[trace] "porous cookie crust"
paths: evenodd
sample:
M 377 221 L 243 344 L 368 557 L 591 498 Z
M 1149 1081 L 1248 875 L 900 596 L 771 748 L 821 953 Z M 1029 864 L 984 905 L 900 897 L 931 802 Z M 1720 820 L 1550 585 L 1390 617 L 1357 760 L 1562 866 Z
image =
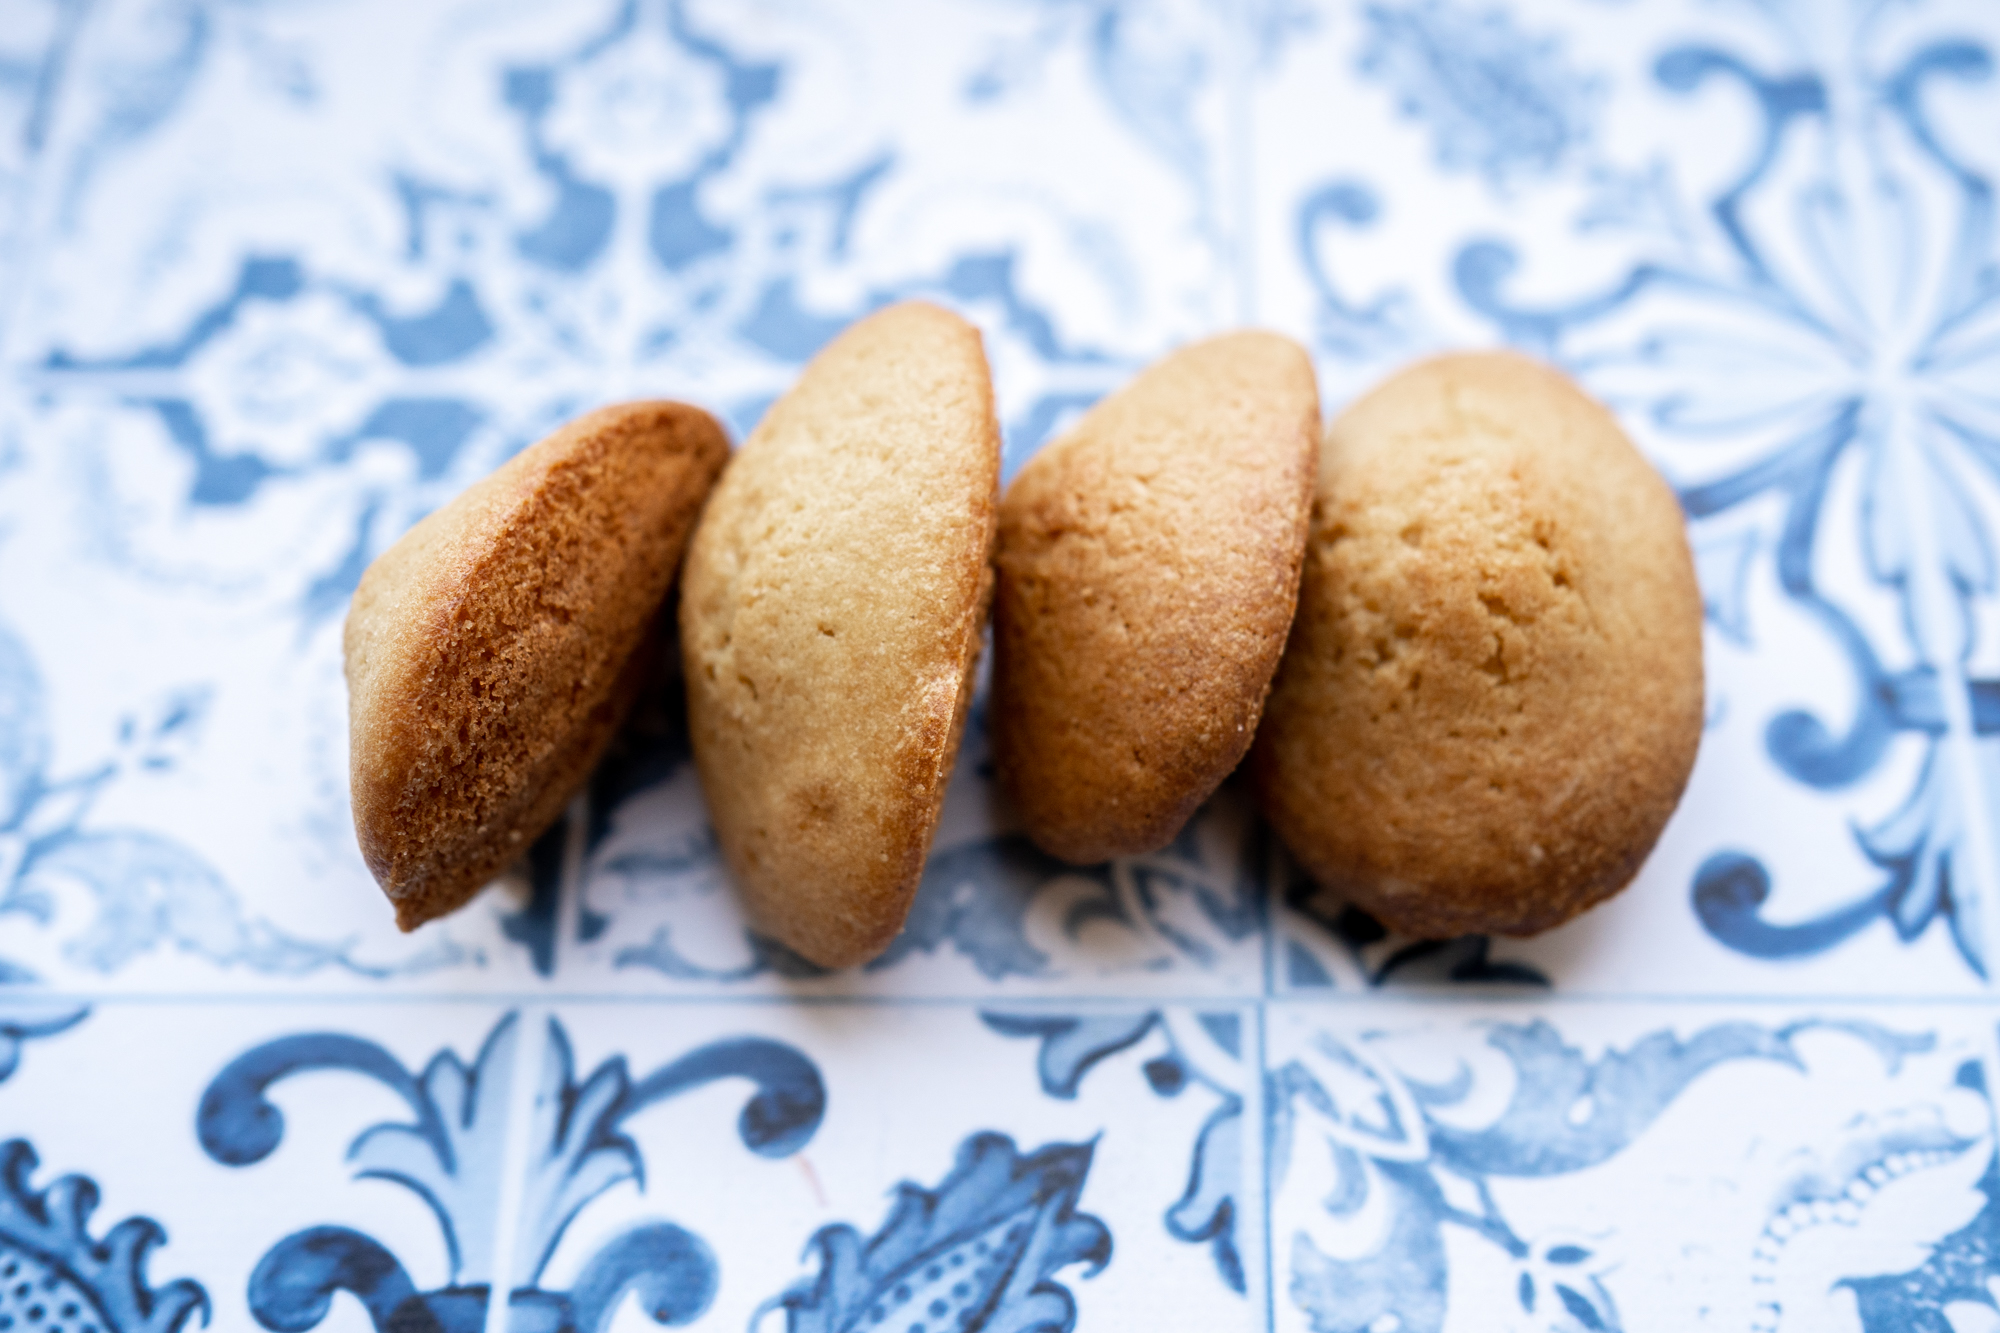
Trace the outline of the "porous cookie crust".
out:
M 1694 760 L 1703 724 L 1702 607 L 1679 505 L 1670 489 L 1627 440 L 1610 414 L 1553 369 L 1510 353 L 1444 356 L 1399 373 L 1349 409 L 1329 429 L 1322 456 L 1298 614 L 1253 753 L 1251 768 L 1267 815 L 1308 872 L 1398 930 L 1417 936 L 1538 932 L 1572 917 L 1630 882 L 1676 806 Z
M 908 303 L 884 310 L 850 327 L 817 355 L 754 431 L 717 485 L 690 548 L 679 611 L 692 743 L 717 838 L 757 926 L 814 962 L 838 968 L 863 961 L 884 949 L 900 927 L 920 879 L 970 698 L 988 596 L 999 470 L 999 438 L 988 368 L 978 331 L 954 315 L 928 304 Z
M 1171 353 L 1089 412 L 1072 432 L 1034 456 L 1010 487 L 1000 510 L 993 691 L 988 720 L 998 770 L 1031 839 L 1055 856 L 1080 864 L 1154 850 L 1168 842 L 1248 750 L 1295 608 L 1317 456 L 1318 396 L 1310 359 L 1297 344 L 1273 333 L 1243 331 Z
M 597 760 L 644 675 L 640 646 L 667 590 L 701 502 L 728 454 L 727 435 L 709 414 L 685 404 L 647 401 L 594 411 L 531 447 L 412 528 L 365 571 L 345 628 L 353 811 L 362 854 L 407 930 L 460 906 L 515 858 L 550 824 Z

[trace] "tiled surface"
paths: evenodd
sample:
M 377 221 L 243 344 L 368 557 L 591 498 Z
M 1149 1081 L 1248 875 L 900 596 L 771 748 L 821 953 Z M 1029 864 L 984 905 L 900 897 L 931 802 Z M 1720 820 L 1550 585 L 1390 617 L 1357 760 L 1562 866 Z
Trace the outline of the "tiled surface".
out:
M 1992 1330 L 2000 1327 L 1989 930 L 2000 936 L 2000 598 L 2000 264 L 1990 200 L 2000 169 L 2000 17 L 1982 4 L 1204 2 L 237 4 L 0 0 L 0 1142 L 0 1328 L 235 1329 L 1039 1328 Z M 996 797 L 975 715 L 912 926 L 875 967 L 827 977 L 744 930 L 710 839 L 671 679 L 661 679 L 585 796 L 518 875 L 448 921 L 398 936 L 351 842 L 338 627 L 358 571 L 411 522 L 572 411 L 625 395 L 684 395 L 744 430 L 833 328 L 905 294 L 953 303 L 986 332 L 1012 468 L 1083 406 L 1174 342 L 1247 320 L 1290 331 L 1314 351 L 1329 412 L 1398 363 L 1436 348 L 1509 342 L 1562 363 L 1613 406 L 1683 496 L 1707 598 L 1710 723 L 1687 799 L 1631 891 L 1544 938 L 1412 946 L 1300 881 L 1233 787 L 1160 855 L 1072 872 L 1035 854 Z

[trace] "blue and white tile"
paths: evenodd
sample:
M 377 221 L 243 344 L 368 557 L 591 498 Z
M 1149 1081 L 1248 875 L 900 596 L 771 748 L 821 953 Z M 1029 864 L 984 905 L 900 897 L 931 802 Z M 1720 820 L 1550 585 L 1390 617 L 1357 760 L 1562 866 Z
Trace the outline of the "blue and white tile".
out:
M 507 989 L 533 978 L 532 888 L 525 882 L 495 889 L 462 914 L 414 936 L 399 936 L 358 858 L 342 787 L 295 785 L 300 752 L 320 748 L 317 760 L 344 767 L 344 737 L 317 735 L 300 723 L 301 697 L 338 689 L 338 681 L 285 670 L 217 681 L 226 671 L 180 631 L 134 646 L 158 610 L 114 581 L 95 584 L 77 576 L 58 586 L 38 582 L 19 542 L 0 546 L 0 576 L 15 580 L 0 619 L 0 982 L 39 982 L 82 992 L 430 985 L 441 972 L 453 975 L 455 988 Z M 18 633 L 11 613 L 30 601 L 74 605 L 96 601 L 89 616 L 67 615 L 71 650 L 41 658 Z M 559 869 L 540 848 L 529 878 L 552 884 Z
M 842 1004 L 767 1006 L 618 1002 L 561 1006 L 551 1019 L 544 1107 L 571 1111 L 568 1142 L 604 1150 L 611 1124 L 644 1174 L 623 1178 L 579 1209 L 551 1251 L 540 1282 L 574 1286 L 598 1256 L 638 1228 L 670 1224 L 702 1239 L 714 1276 L 699 1327 L 1105 1327 L 1168 1323 L 1239 1329 L 1262 1323 L 1261 1292 L 1246 1291 L 1234 1244 L 1256 1244 L 1253 1158 L 1225 1128 L 1244 1124 L 1255 1013 L 1236 1007 L 1225 1011 L 1049 1009 L 1002 1013 L 963 1006 Z M 1245 1043 L 1226 1051 L 1211 1032 Z
M 2000 500 L 1989 458 L 2000 437 L 1989 403 L 2000 302 L 1989 277 L 2000 256 L 1988 209 L 1991 150 L 1963 124 L 1965 79 L 1992 64 L 1993 35 L 1967 36 L 1962 13 L 1883 10 L 1795 26 L 1776 15 L 1772 43 L 1734 55 L 1724 42 L 1681 39 L 1659 53 L 1654 79 L 1677 104 L 1715 101 L 1718 86 L 1751 93 L 1746 133 L 1769 148 L 1730 176 L 1698 187 L 1705 211 L 1687 242 L 1652 249 L 1613 299 L 1534 311 L 1553 348 L 1617 405 L 1678 487 L 1691 518 L 1717 644 L 1716 729 L 1762 743 L 1763 761 L 1729 768 L 1828 799 L 1786 803 L 1823 812 L 1781 841 L 1744 817 L 1785 797 L 1732 793 L 1738 814 L 1704 821 L 1715 845 L 1690 878 L 1692 906 L 1717 944 L 1745 958 L 1832 959 L 1864 935 L 1953 950 L 1958 976 L 1979 973 L 2000 908 L 2000 855 L 1986 832 L 1999 799 L 1985 701 L 1997 652 L 1991 540 Z M 1843 863 L 1817 871 L 1800 844 L 1837 843 Z M 1516 302 L 1496 289 L 1480 300 L 1502 324 L 1516 319 Z M 1998 102 L 1988 86 L 1975 94 L 1989 121 Z M 1914 962 L 1901 974 L 1921 978 L 1934 965 Z
M 433 1006 L 416 1019 L 407 1009 L 362 1004 L 262 1006 L 111 1002 L 88 1009 L 66 1029 L 30 1041 L 0 1092 L 0 1135 L 9 1141 L 0 1192 L 0 1262 L 47 1270 L 52 1280 L 41 1324 L 31 1308 L 43 1295 L 9 1287 L 16 1327 L 148 1329 L 283 1327 L 359 1330 L 382 1326 L 390 1307 L 419 1293 L 456 1328 L 478 1329 L 476 1313 L 496 1269 L 496 1226 L 505 1174 L 518 1020 L 493 1005 Z M 374 1301 L 381 1317 L 371 1319 L 359 1300 Z
M 1573 226 L 1623 191 L 1646 199 L 1643 181 L 1621 179 L 1604 156 L 1604 140 L 1617 134 L 1617 96 L 1643 57 L 1644 32 L 1680 14 L 1667 6 L 1590 9 L 1569 3 L 1486 6 L 1431 0 L 1416 4 L 1318 3 L 1271 46 L 1255 88 L 1251 176 L 1256 186 L 1257 317 L 1302 338 L 1318 357 L 1326 405 L 1334 410 L 1408 358 L 1453 346 L 1490 345 L 1496 336 L 1462 297 L 1456 260 L 1471 242 L 1506 228 L 1563 236 L 1573 274 L 1616 271 L 1631 243 L 1613 228 Z
M 1351 1330 L 1742 1328 L 1876 1329 L 1989 1327 L 1995 1315 L 1991 1229 L 1999 1192 L 1988 1078 L 1995 1048 L 1990 1009 L 1911 1006 L 1887 1012 L 1706 1006 L 1273 1006 L 1267 1012 L 1273 1136 L 1270 1149 L 1275 1327 L 1345 1333 Z
M 103 768 L 92 743 L 165 697 L 204 697 L 204 747 L 138 786 L 105 783 L 96 802 L 154 838 L 172 838 L 234 898 L 236 918 L 288 950 L 273 972 L 342 969 L 357 977 L 441 969 L 511 986 L 520 958 L 503 943 L 513 903 L 406 942 L 389 933 L 346 830 L 344 703 L 336 628 L 359 570 L 409 523 L 572 412 L 618 396 L 675 392 L 712 405 L 742 431 L 830 332 L 880 301 L 917 294 L 955 303 L 986 327 L 1013 461 L 1146 357 L 1225 318 L 1235 288 L 1217 137 L 1227 70 L 1204 54 L 1213 17 L 1198 7 L 1136 19 L 980 4 L 832 9 L 679 5 L 231 8 L 136 1 L 95 13 L 74 45 L 43 171 L 49 226 L 8 344 L 6 433 L 16 464 L 0 513 L 8 631 L 43 668 L 57 738 L 82 773 Z M 217 948 L 186 945 L 184 967 Z
M 2000 803 L 1987 722 L 1988 676 L 2000 651 L 1991 546 L 2000 499 L 1992 469 L 1996 237 L 1991 222 L 1992 16 L 1956 6 L 1696 9 L 1524 6 L 1478 13 L 1437 0 L 1425 5 L 1335 7 L 1313 33 L 1281 51 L 1259 124 L 1337 121 L 1367 128 L 1321 141 L 1275 133 L 1260 141 L 1260 229 L 1270 317 L 1314 337 L 1332 404 L 1406 357 L 1437 346 L 1504 340 L 1565 364 L 1608 400 L 1682 494 L 1709 609 L 1710 730 L 1685 804 L 1632 891 L 1576 924 L 1514 951 L 1566 987 L 1619 992 L 1978 992 L 1985 918 L 2000 920 L 2000 851 L 1985 831 Z M 1308 924 L 1293 934 L 1309 952 L 1328 942 Z

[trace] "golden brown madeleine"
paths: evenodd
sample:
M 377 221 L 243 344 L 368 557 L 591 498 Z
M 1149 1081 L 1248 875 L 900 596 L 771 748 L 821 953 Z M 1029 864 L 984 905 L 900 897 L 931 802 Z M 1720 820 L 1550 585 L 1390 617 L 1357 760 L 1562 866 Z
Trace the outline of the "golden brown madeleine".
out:
M 1277 334 L 1244 330 L 1169 354 L 1090 411 L 1072 431 L 1034 456 L 1011 485 L 1000 509 L 993 693 L 987 720 L 999 773 L 1033 841 L 1054 856 L 1079 864 L 1154 850 L 1168 843 L 1248 750 L 1295 611 L 1314 478 L 1320 415 L 1314 372 L 1304 349 Z
M 1514 354 L 1446 355 L 1397 374 L 1352 406 L 1330 427 L 1322 454 L 1299 610 L 1250 764 L 1267 815 L 1309 874 L 1406 934 L 1441 938 L 1470 932 L 1533 933 L 1561 923 L 1628 884 L 1679 802 L 1703 728 L 1702 607 L 1680 509 L 1672 491 L 1624 436 L 1611 414 L 1554 369 Z
M 549 826 L 596 761 L 636 692 L 645 665 L 639 650 L 672 579 L 694 519 L 729 450 L 725 432 L 705 411 L 675 402 L 643 402 L 594 411 L 529 448 L 412 528 L 364 572 L 346 622 L 345 649 L 350 701 L 352 802 L 360 848 L 406 930 L 457 908 L 522 853 Z
M 839 967 L 862 962 L 884 949 L 900 928 L 921 876 L 967 709 L 986 608 L 998 486 L 999 440 L 988 368 L 978 330 L 937 306 L 907 302 L 858 321 L 822 350 L 746 441 L 714 492 L 690 547 L 679 611 L 693 750 L 720 845 L 758 928 L 820 965 Z

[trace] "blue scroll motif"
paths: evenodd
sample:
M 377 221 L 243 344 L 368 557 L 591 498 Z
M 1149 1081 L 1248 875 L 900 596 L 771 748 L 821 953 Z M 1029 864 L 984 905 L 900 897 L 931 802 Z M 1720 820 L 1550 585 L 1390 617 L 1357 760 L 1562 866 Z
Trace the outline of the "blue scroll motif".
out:
M 1407 290 L 1398 288 L 1366 298 L 1351 297 L 1333 270 L 1331 237 L 1343 232 L 1372 229 L 1383 217 L 1383 204 L 1377 191 L 1362 180 L 1343 178 L 1326 182 L 1306 197 L 1299 208 L 1294 238 L 1299 260 L 1316 296 L 1314 343 L 1331 355 L 1350 360 L 1406 353 L 1421 341 L 1420 325 Z
M 260 1324 L 289 1333 L 319 1324 L 336 1290 L 348 1290 L 364 1303 L 378 1329 L 434 1328 L 443 1333 L 473 1333 L 482 1328 L 495 1275 L 519 1273 L 527 1282 L 508 1294 L 514 1320 L 526 1327 L 600 1333 L 630 1292 L 656 1323 L 676 1326 L 701 1316 L 713 1297 L 719 1269 L 701 1238 L 665 1220 L 638 1224 L 599 1248 L 568 1291 L 547 1291 L 537 1284 L 568 1225 L 600 1194 L 625 1180 L 644 1182 L 641 1154 L 620 1125 L 645 1107 L 723 1078 L 746 1078 L 757 1088 L 740 1113 L 737 1132 L 746 1149 L 776 1159 L 797 1152 L 815 1133 L 826 1108 L 825 1088 L 813 1063 L 789 1045 L 751 1036 L 711 1042 L 635 1081 L 621 1056 L 606 1061 L 579 1084 L 566 1033 L 551 1019 L 529 1134 L 530 1149 L 515 1255 L 498 1255 L 495 1230 L 518 1024 L 511 1014 L 495 1026 L 470 1069 L 445 1050 L 415 1076 L 374 1042 L 338 1033 L 299 1034 L 264 1043 L 232 1061 L 208 1086 L 197 1113 L 197 1135 L 210 1157 L 229 1166 L 249 1167 L 274 1151 L 284 1134 L 283 1116 L 265 1095 L 272 1085 L 301 1071 L 343 1069 L 375 1079 L 406 1101 L 413 1119 L 370 1126 L 349 1147 L 357 1178 L 393 1180 L 424 1199 L 438 1222 L 451 1269 L 445 1287 L 419 1292 L 399 1260 L 372 1238 L 343 1227 L 314 1226 L 280 1240 L 261 1259 L 250 1281 L 249 1303 Z
M 1515 1069 L 1512 1093 L 1499 1117 L 1472 1129 L 1454 1122 L 1453 1111 L 1472 1098 L 1476 1076 L 1468 1065 L 1443 1084 L 1409 1079 L 1372 1051 L 1369 1039 L 1345 1040 L 1322 1030 L 1270 1071 L 1272 1188 L 1302 1190 L 1312 1198 L 1305 1224 L 1292 1238 L 1290 1296 L 1321 1333 L 1362 1333 L 1393 1313 L 1406 1333 L 1436 1333 L 1443 1325 L 1449 1280 L 1446 1231 L 1497 1247 L 1514 1267 L 1507 1294 L 1523 1318 L 1546 1326 L 1607 1332 L 1624 1326 L 1609 1283 L 1610 1265 L 1591 1238 L 1562 1232 L 1537 1237 L 1521 1235 L 1502 1213 L 1491 1186 L 1495 1180 L 1560 1176 L 1604 1163 L 1635 1142 L 1700 1075 L 1726 1062 L 1757 1059 L 1805 1069 L 1794 1043 L 1808 1029 L 1838 1029 L 1872 1047 L 1892 1072 L 1905 1056 L 1930 1049 L 1929 1036 L 1903 1036 L 1863 1023 L 1811 1020 L 1773 1029 L 1749 1023 L 1718 1023 L 1684 1040 L 1665 1029 L 1591 1059 L 1545 1022 L 1493 1025 L 1487 1040 Z M 1319 1234 L 1362 1215 L 1364 1208 L 1379 1214 L 1369 1231 L 1382 1239 L 1360 1256 Z
M 1942 920 L 1970 968 L 1985 973 L 1976 885 L 2000 891 L 2000 869 L 1977 860 L 1978 825 L 1993 821 L 1976 777 L 2000 728 L 2000 681 L 1974 676 L 1975 604 L 1995 591 L 1993 542 L 1967 493 L 1974 477 L 2000 475 L 2000 425 L 1989 388 L 2000 371 L 2000 258 L 1996 258 L 1992 182 L 1955 150 L 1926 104 L 1938 84 L 1989 81 L 1992 53 L 1967 38 L 1933 40 L 1882 69 L 1872 6 L 1840 17 L 1835 58 L 1775 73 L 1718 45 L 1681 45 L 1658 56 L 1652 74 L 1667 92 L 1689 97 L 1723 84 L 1746 94 L 1758 121 L 1746 162 L 1688 223 L 1668 204 L 1650 204 L 1659 251 L 1595 293 L 1540 306 L 1509 298 L 1518 252 L 1505 240 L 1479 237 L 1460 248 L 1451 270 L 1459 296 L 1513 343 L 1569 365 L 1602 394 L 1642 415 L 1661 442 L 1691 520 L 1781 511 L 1768 538 L 1745 544 L 1709 591 L 1710 615 L 1720 632 L 1747 643 L 1751 629 L 1740 595 L 1748 559 L 1769 548 L 1782 594 L 1816 624 L 1854 681 L 1852 715 L 1837 722 L 1797 707 L 1769 719 L 1765 750 L 1788 779 L 1820 791 L 1847 789 L 1877 773 L 1896 747 L 1920 746 L 1923 759 L 1899 809 L 1853 828 L 1857 849 L 1878 869 L 1872 883 L 1813 913 L 1771 908 L 1771 875 L 1751 851 L 1721 848 L 1694 875 L 1692 907 L 1713 938 L 1746 956 L 1776 958 L 1819 954 L 1883 919 L 1907 942 Z M 1373 69 L 1436 129 L 1447 164 L 1551 168 L 1579 141 L 1575 81 L 1558 78 L 1496 18 L 1483 25 L 1445 25 L 1439 5 L 1375 17 Z M 1898 603 L 1907 647 L 1880 642 L 1851 598 L 1825 585 L 1830 518 L 1859 528 L 1867 575 Z M 1484 70 L 1446 95 L 1445 70 Z M 1579 169 L 1594 177 L 1610 170 L 1594 159 Z M 1602 208 L 1578 226 L 1607 225 Z M 1657 196 L 1660 185 L 1623 182 Z
M 92 1236 L 88 1224 L 100 1198 L 96 1184 L 87 1177 L 68 1174 L 37 1192 L 29 1182 L 38 1160 L 30 1144 L 17 1139 L 0 1144 L 0 1328 L 23 1330 L 63 1329 L 70 1333 L 180 1333 L 197 1313 L 206 1325 L 210 1303 L 201 1285 L 181 1278 L 154 1288 L 144 1274 L 149 1251 L 166 1239 L 164 1230 L 149 1217 L 132 1217 L 115 1224 L 100 1238 Z
M 1164 1037 L 1168 1052 L 1145 1062 L 1141 1072 L 1155 1095 L 1175 1098 L 1191 1086 L 1201 1086 L 1219 1100 L 1191 1148 L 1188 1181 L 1181 1197 L 1165 1214 L 1166 1230 L 1178 1241 L 1207 1244 L 1219 1278 L 1239 1295 L 1246 1290 L 1243 1260 L 1237 1237 L 1243 1164 L 1244 1104 L 1240 1071 L 1243 1061 L 1242 1016 L 1228 1011 L 1187 1015 L 1158 1009 L 1117 1013 L 1073 1014 L 984 1012 L 981 1017 L 996 1033 L 1039 1040 L 1038 1075 L 1045 1094 L 1062 1099 L 1074 1099 L 1089 1069 L 1157 1032 Z
M 0 991 L 0 1083 L 5 1083 L 18 1068 L 24 1043 L 57 1035 L 77 1025 L 90 1013 L 90 1006 L 84 1002 L 62 1000 L 55 997 Z
M 1112 1236 L 1101 1220 L 1076 1208 L 1093 1159 L 1094 1144 L 1054 1144 L 1024 1155 L 1006 1135 L 982 1131 L 961 1143 L 952 1170 L 934 1191 L 906 1182 L 897 1187 L 888 1218 L 874 1235 L 865 1237 L 846 1223 L 821 1228 L 809 1245 L 820 1266 L 815 1277 L 767 1303 L 752 1322 L 755 1329 L 771 1310 L 785 1311 L 787 1333 L 855 1333 L 884 1327 L 916 1333 L 1069 1333 L 1076 1320 L 1074 1297 L 1054 1278 L 1064 1267 L 1087 1262 L 1086 1279 L 1102 1270 L 1112 1256 Z

